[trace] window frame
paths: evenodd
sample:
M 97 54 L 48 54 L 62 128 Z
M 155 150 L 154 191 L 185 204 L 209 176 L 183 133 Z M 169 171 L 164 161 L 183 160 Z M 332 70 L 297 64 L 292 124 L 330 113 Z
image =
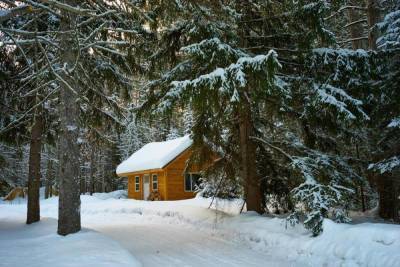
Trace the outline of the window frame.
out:
M 188 172 L 184 174 L 184 191 L 187 192 L 196 192 L 194 186 L 196 185 L 193 182 L 193 175 L 198 175 L 200 180 L 201 176 L 201 174 L 197 172 Z M 190 178 L 190 189 L 192 190 L 187 190 L 186 187 L 186 178 L 188 174 Z
M 151 180 L 152 184 L 152 191 L 158 191 L 158 174 L 152 174 L 152 182 Z M 156 181 L 154 181 L 154 177 L 156 177 Z M 156 188 L 154 188 L 154 185 L 156 185 Z
M 134 179 L 135 192 L 140 192 L 140 176 L 135 176 Z

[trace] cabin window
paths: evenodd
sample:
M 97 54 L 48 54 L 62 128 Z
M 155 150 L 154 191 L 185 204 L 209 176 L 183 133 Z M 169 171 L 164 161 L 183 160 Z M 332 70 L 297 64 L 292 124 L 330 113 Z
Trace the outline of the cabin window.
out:
M 135 176 L 135 192 L 139 192 L 140 190 L 140 180 L 139 176 Z
M 153 175 L 152 182 L 152 189 L 154 190 L 158 190 L 158 177 L 157 175 Z
M 200 174 L 196 173 L 188 173 L 186 174 L 185 175 L 185 191 L 189 192 L 193 192 L 197 189 L 200 184 Z

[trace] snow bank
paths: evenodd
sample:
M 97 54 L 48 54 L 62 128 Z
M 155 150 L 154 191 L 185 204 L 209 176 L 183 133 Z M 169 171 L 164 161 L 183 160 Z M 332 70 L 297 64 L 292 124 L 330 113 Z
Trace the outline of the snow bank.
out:
M 160 223 L 192 228 L 195 231 L 211 232 L 218 236 L 247 246 L 253 249 L 295 262 L 295 266 L 397 266 L 400 261 L 400 226 L 396 225 L 377 223 L 365 223 L 353 225 L 345 224 L 337 224 L 330 220 L 324 220 L 324 231 L 319 237 L 313 238 L 310 233 L 300 225 L 293 227 L 287 225 L 284 219 L 261 216 L 250 212 L 239 214 L 242 203 L 241 199 L 231 201 L 218 199 L 214 200 L 213 208 L 217 208 L 221 210 L 208 209 L 211 200 L 199 197 L 193 199 L 177 201 L 150 202 L 126 199 L 122 200 L 108 199 L 99 203 L 90 199 L 83 199 L 82 213 L 85 221 L 88 225 L 99 225 L 103 224 L 126 225 L 129 220 L 133 223 L 148 224 Z
M 126 199 L 127 197 L 127 191 L 125 190 L 119 190 L 115 191 L 107 193 L 94 193 L 93 196 L 100 199 L 104 200 L 109 199 Z
M 295 227 L 287 226 L 284 220 L 277 218 L 265 218 L 255 214 L 248 213 L 225 221 L 224 232 L 229 234 L 232 239 L 246 243 L 251 247 L 255 249 L 267 252 L 273 252 L 274 255 L 286 256 L 289 260 L 294 260 L 313 266 L 397 266 L 400 261 L 400 226 L 396 225 L 367 223 L 356 225 L 342 224 L 338 224 L 330 220 L 325 220 L 323 225 L 324 229 L 323 233 L 319 236 L 315 238 L 311 237 L 309 232 L 299 225 Z
M 163 167 L 188 148 L 192 145 L 192 141 L 188 134 L 186 136 L 179 138 L 163 142 L 155 142 L 147 144 L 124 161 L 117 167 L 116 172 L 118 174 L 122 174 L 126 173 L 139 171 L 153 169 L 158 169 Z
M 0 266 L 37 266 L 43 267 L 64 266 L 107 267 L 111 266 L 116 267 L 133 267 L 141 265 L 133 256 L 114 241 L 96 232 L 84 229 L 81 232 L 63 237 L 56 234 L 57 224 L 56 220 L 48 218 L 43 218 L 40 222 L 29 225 L 25 225 L 25 217 L 21 216 L 7 218 L 3 217 L 6 213 L 1 213 L 0 224 Z

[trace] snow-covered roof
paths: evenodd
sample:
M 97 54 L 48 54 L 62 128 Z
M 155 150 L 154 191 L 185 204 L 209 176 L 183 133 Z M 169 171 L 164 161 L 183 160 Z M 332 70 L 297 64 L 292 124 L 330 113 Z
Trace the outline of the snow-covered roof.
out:
M 140 149 L 134 153 L 127 159 L 117 166 L 116 174 L 121 174 L 154 169 L 158 169 L 164 167 L 175 158 L 192 145 L 192 141 L 188 134 L 186 136 L 179 138 L 162 142 L 155 142 L 147 144 Z

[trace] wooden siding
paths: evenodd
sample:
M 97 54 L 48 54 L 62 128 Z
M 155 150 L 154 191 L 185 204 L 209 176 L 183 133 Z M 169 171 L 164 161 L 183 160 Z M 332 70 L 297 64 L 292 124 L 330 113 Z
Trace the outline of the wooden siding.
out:
M 186 192 L 184 186 L 184 171 L 186 163 L 189 158 L 192 150 L 188 149 L 185 151 L 172 161 L 165 167 L 165 171 L 167 178 L 167 191 L 166 195 L 168 200 L 176 200 L 192 198 L 195 196 L 195 192 Z
M 138 172 L 129 174 L 128 177 L 128 198 L 134 198 L 132 199 L 142 200 L 144 199 L 143 180 L 144 175 L 150 175 L 150 192 L 154 191 L 156 191 L 152 189 L 153 175 L 157 175 L 158 177 L 158 190 L 161 196 L 161 200 L 165 200 L 166 198 L 166 185 L 165 172 L 162 170 L 149 170 L 151 171 Z M 140 185 L 139 186 L 139 190 L 137 193 L 135 190 L 135 176 L 139 176 Z
M 136 175 L 129 175 L 128 178 L 128 198 L 139 199 L 137 200 L 142 199 L 142 176 L 138 174 Z M 139 176 L 139 182 L 140 182 L 139 186 L 139 190 L 137 193 L 135 190 L 135 177 L 138 176 Z

